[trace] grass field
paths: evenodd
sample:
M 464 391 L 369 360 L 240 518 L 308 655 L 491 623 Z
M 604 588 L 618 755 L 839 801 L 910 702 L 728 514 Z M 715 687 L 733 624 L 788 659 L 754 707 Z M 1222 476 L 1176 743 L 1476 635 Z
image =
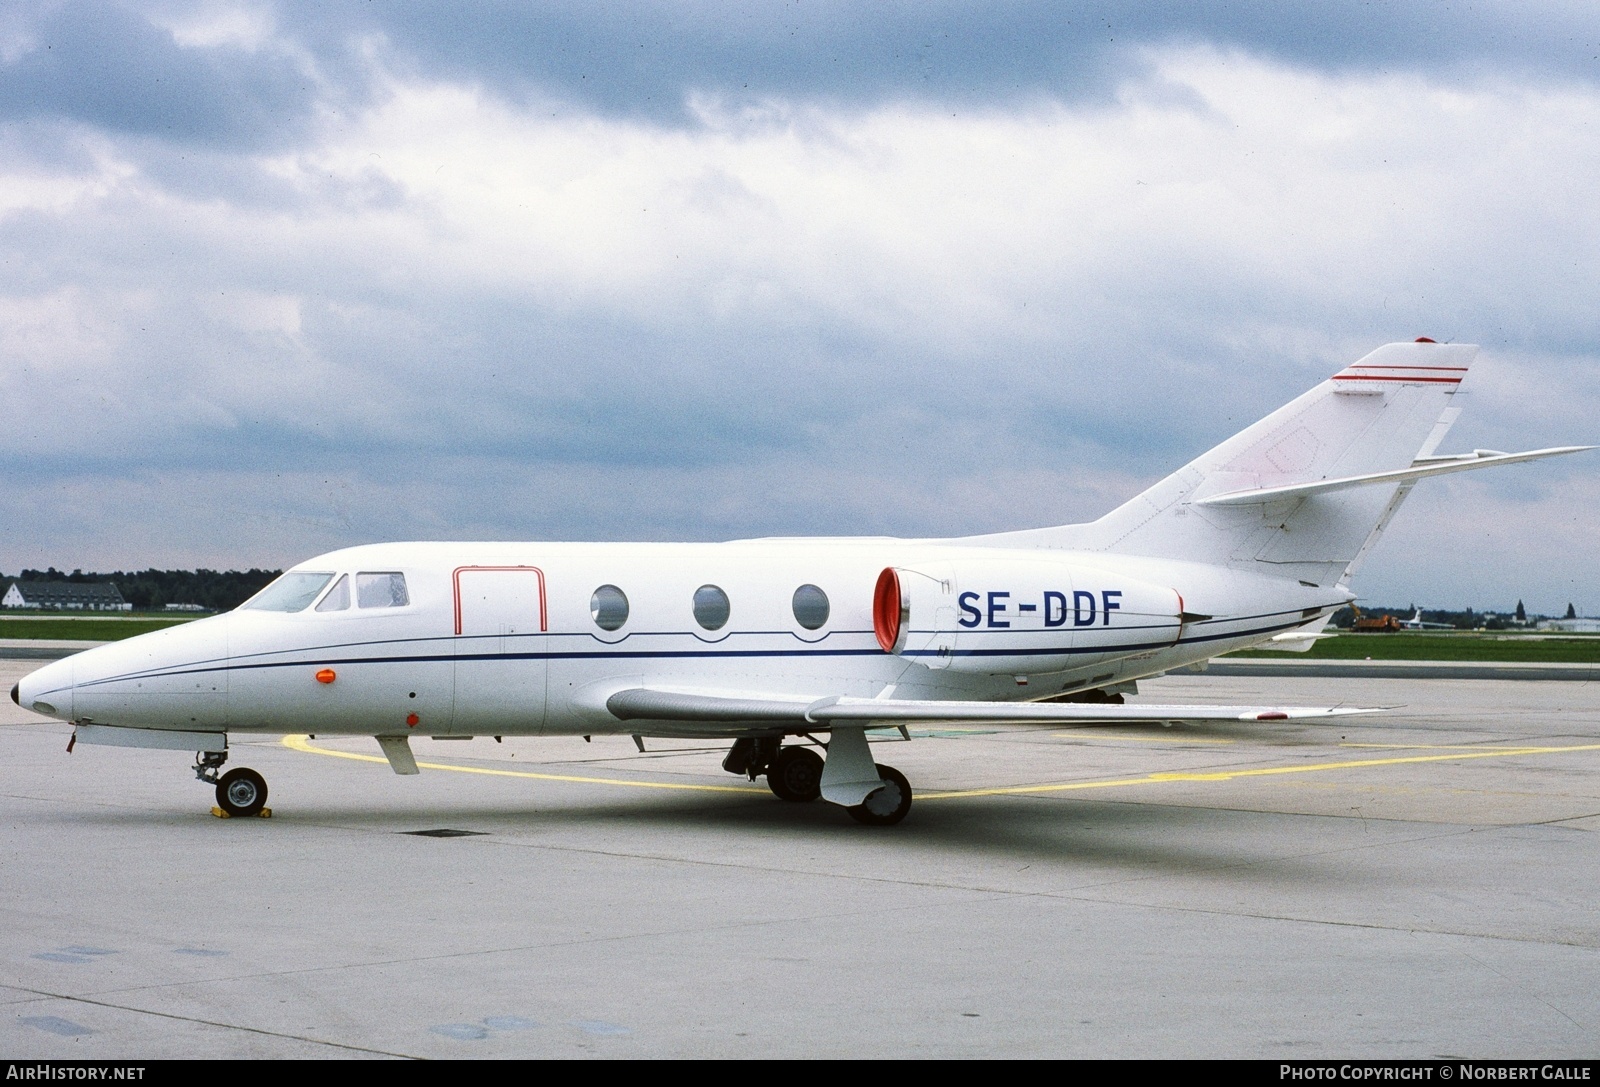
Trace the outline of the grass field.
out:
M 1600 636 L 1524 634 L 1404 632 L 1345 634 L 1320 640 L 1306 653 L 1289 653 L 1255 650 L 1241 651 L 1229 657 L 1259 657 L 1289 660 L 1401 660 L 1476 661 L 1518 663 L 1600 663 Z
M 0 615 L 0 639 L 113 641 L 191 621 L 191 617 L 131 614 L 122 616 L 20 615 Z

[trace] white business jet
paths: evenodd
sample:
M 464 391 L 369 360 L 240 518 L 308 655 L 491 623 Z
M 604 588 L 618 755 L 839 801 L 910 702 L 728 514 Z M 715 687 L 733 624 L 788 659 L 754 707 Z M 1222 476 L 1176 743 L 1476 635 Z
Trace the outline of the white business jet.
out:
M 72 742 L 198 751 L 195 770 L 228 815 L 259 814 L 268 796 L 264 779 L 246 767 L 223 772 L 229 734 L 292 733 L 374 736 L 396 774 L 417 773 L 409 737 L 603 735 L 732 739 L 724 769 L 765 780 L 780 799 L 837 803 L 863 824 L 897 824 L 910 810 L 913 790 L 900 772 L 873 761 L 866 730 L 932 722 L 1041 723 L 1076 721 L 1280 720 L 1362 712 L 1346 708 L 1119 704 L 1131 682 L 1248 646 L 1307 649 L 1333 613 L 1354 598 L 1346 585 L 1418 479 L 1576 451 L 1587 446 L 1441 457 L 1434 453 L 1459 410 L 1450 405 L 1477 348 L 1424 341 L 1383 346 L 1093 523 L 946 540 L 878 538 L 760 539 L 711 544 L 391 543 L 338 550 L 295 566 L 234 612 L 92 649 L 35 670 L 11 691 L 20 705 L 76 725 Z
M 1414 614 L 1411 618 L 1397 620 L 1401 630 L 1455 630 L 1453 624 L 1426 621 L 1422 620 L 1422 611 L 1419 607 L 1414 610 Z

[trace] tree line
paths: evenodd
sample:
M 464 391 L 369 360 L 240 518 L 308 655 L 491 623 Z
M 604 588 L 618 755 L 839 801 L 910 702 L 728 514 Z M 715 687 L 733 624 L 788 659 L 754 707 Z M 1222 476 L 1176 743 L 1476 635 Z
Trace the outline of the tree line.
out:
M 45 570 L 24 569 L 16 578 L 0 576 L 0 595 L 15 580 L 30 582 L 114 583 L 127 602 L 137 610 L 162 610 L 168 604 L 196 605 L 211 611 L 232 610 L 280 575 L 281 571 L 260 569 L 220 571 L 206 569 L 125 571 L 102 573 L 73 570 L 70 574 L 51 567 Z

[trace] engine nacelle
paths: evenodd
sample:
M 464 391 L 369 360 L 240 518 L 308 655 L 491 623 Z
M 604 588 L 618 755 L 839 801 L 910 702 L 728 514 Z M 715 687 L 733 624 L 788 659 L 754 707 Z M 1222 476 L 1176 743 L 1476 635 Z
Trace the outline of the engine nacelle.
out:
M 884 569 L 877 582 L 873 610 L 875 631 L 881 648 L 933 668 L 975 673 L 1024 675 L 1053 673 L 1167 647 L 1178 641 L 1181 624 L 1181 598 L 1174 589 L 1114 573 L 1042 559 L 977 558 Z

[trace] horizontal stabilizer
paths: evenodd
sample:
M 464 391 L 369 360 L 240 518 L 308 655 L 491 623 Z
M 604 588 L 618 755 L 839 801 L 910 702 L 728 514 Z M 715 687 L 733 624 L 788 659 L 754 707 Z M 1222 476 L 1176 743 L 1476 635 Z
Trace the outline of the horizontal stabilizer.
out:
M 1378 712 L 1373 709 L 1342 707 L 1290 707 L 1067 703 L 865 699 L 853 697 L 831 697 L 810 701 L 777 697 L 769 699 L 635 688 L 615 693 L 607 701 L 607 708 L 621 720 L 658 720 L 824 727 L 882 722 L 896 723 L 971 722 L 1023 724 L 1077 721 L 1163 722 L 1168 721 L 1255 721 L 1326 717 Z
M 1195 500 L 1192 504 L 1202 506 L 1233 506 L 1254 505 L 1371 485 L 1405 483 L 1428 477 L 1512 463 L 1517 463 L 1593 449 L 1595 446 L 1566 446 L 1516 453 L 1477 453 L 1456 457 L 1427 457 L 1423 463 L 1407 468 L 1266 488 L 1230 492 Z

